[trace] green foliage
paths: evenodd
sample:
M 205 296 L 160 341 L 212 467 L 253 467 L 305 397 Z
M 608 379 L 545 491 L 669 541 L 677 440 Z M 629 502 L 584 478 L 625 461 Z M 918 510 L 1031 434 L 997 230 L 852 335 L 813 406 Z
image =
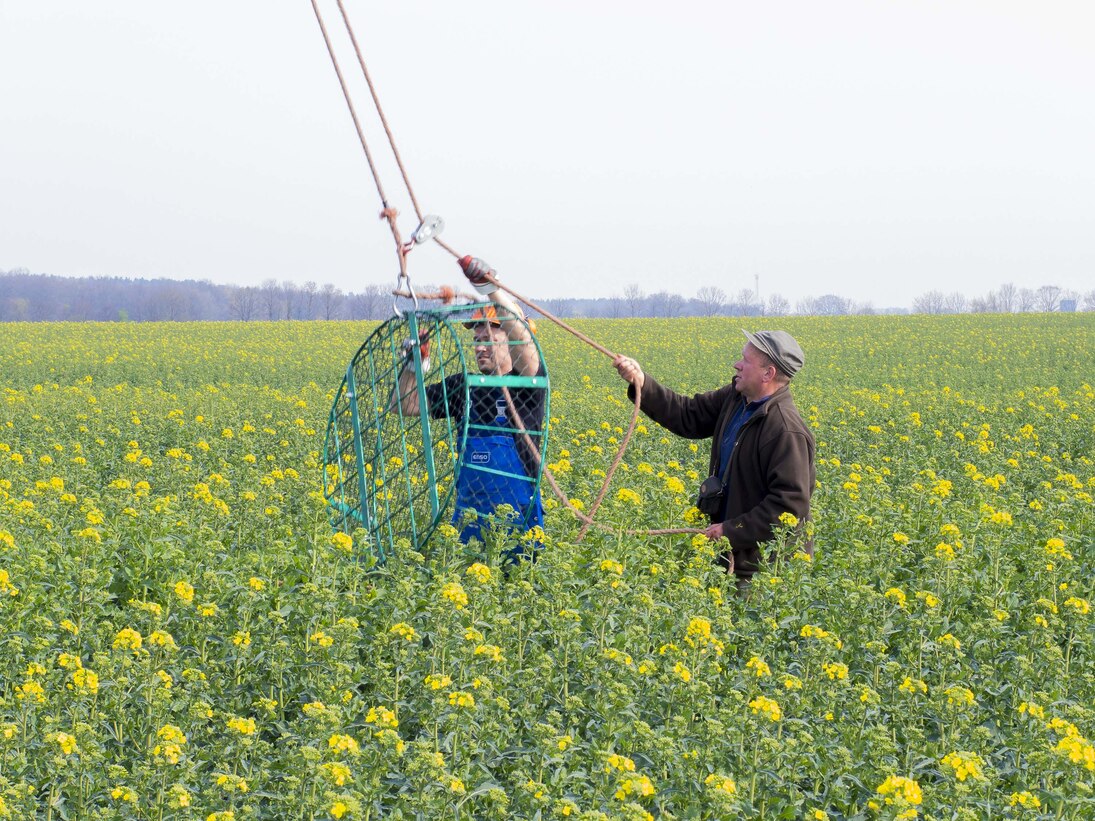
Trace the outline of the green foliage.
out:
M 713 560 L 720 545 L 686 537 L 635 538 L 598 530 L 576 545 L 577 524 L 560 504 L 549 505 L 545 546 L 535 563 L 500 564 L 514 537 L 497 532 L 483 545 L 461 546 L 446 526 L 421 554 L 404 547 L 383 570 L 360 560 L 360 542 L 330 534 L 320 488 L 323 421 L 346 361 L 369 328 L 344 322 L 265 325 L 9 325 L 0 366 L 0 636 L 0 817 L 133 819 L 370 818 L 1090 818 L 1095 810 L 1095 675 L 1092 597 L 1095 403 L 1092 318 L 1076 316 L 788 319 L 808 358 L 792 392 L 818 439 L 815 559 L 797 553 L 785 527 L 770 566 L 743 596 Z M 542 322 L 540 336 L 554 376 L 551 464 L 567 494 L 588 506 L 629 419 L 626 392 L 608 363 Z M 635 435 L 598 520 L 614 528 L 682 526 L 695 521 L 690 496 L 707 469 L 707 445 L 676 439 L 647 421 Z M 582 329 L 684 392 L 712 389 L 727 380 L 743 339 L 734 321 L 588 321 Z

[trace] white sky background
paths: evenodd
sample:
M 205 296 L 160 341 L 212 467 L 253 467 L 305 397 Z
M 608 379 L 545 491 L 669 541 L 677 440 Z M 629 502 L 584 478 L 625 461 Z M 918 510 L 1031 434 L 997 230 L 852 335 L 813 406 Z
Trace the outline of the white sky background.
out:
M 421 205 L 445 218 L 448 243 L 490 261 L 512 287 L 535 298 L 618 295 L 629 284 L 690 295 L 706 284 L 734 293 L 760 279 L 761 297 L 837 294 L 883 307 L 905 305 L 930 288 L 978 296 L 1008 280 L 1021 287 L 1095 289 L 1095 2 L 941 2 L 666 2 L 467 0 L 344 0 Z M 377 219 L 379 201 L 308 0 L 198 0 L 170 3 L 129 0 L 0 0 L 0 268 L 64 275 L 200 278 L 253 285 L 267 278 L 332 282 L 346 290 L 394 282 L 397 269 L 390 233 Z M 320 0 L 391 200 L 400 208 L 404 236 L 416 223 L 332 0 Z M 429 245 L 410 254 L 410 275 L 418 283 L 462 282 L 458 267 L 439 247 Z

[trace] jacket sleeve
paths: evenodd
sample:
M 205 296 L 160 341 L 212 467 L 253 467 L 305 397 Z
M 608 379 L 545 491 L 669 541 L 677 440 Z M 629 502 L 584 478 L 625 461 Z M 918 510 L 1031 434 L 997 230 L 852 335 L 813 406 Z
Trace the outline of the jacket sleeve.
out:
M 809 519 L 811 498 L 815 477 L 811 443 L 808 435 L 802 432 L 784 430 L 770 442 L 765 444 L 767 493 L 756 506 L 722 523 L 723 532 L 733 548 L 746 549 L 769 540 L 783 513 L 792 513 L 801 523 Z
M 701 439 L 713 436 L 720 413 L 733 392 L 733 386 L 729 385 L 714 391 L 686 397 L 663 386 L 646 373 L 642 390 L 640 409 L 650 418 L 676 435 L 690 439 Z M 634 403 L 634 386 L 628 388 L 628 398 Z

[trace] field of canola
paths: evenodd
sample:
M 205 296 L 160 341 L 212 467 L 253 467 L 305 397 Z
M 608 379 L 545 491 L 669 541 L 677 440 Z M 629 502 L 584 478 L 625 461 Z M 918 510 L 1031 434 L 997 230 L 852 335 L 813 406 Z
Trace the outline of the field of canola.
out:
M 4 325 L 0 367 L 0 818 L 146 819 L 611 818 L 966 819 L 1095 817 L 1095 639 L 1091 567 L 1095 566 L 1095 316 L 788 318 L 808 357 L 792 392 L 817 437 L 816 557 L 810 562 L 790 544 L 744 598 L 712 562 L 713 546 L 691 537 L 628 538 L 596 530 L 578 545 L 572 515 L 550 500 L 543 556 L 502 575 L 496 543 L 478 553 L 461 547 L 446 528 L 423 555 L 407 550 L 382 570 L 369 569 L 350 540 L 331 537 L 319 492 L 324 421 L 344 366 L 370 327 L 361 323 Z M 540 332 L 553 378 L 551 463 L 568 495 L 588 505 L 630 416 L 625 391 L 607 360 L 543 321 Z M 728 379 L 747 319 L 588 321 L 581 328 L 682 392 L 712 389 Z M 624 527 L 686 526 L 709 446 L 676 439 L 648 421 L 637 433 L 598 519 Z

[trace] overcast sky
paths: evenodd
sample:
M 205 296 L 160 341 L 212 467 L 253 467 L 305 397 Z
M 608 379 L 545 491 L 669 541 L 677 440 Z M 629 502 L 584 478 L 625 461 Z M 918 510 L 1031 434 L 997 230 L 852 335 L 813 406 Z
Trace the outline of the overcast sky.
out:
M 734 293 L 759 281 L 762 297 L 840 294 L 881 307 L 905 305 L 930 288 L 979 295 L 1009 280 L 1019 286 L 1095 289 L 1095 3 L 999 0 L 782 2 L 431 0 L 344 0 L 421 205 L 447 220 L 444 240 L 491 262 L 514 288 L 535 297 L 610 296 L 630 285 L 691 295 L 707 284 Z M 308 0 L 111 0 L 0 0 L 0 268 L 64 275 L 201 278 L 255 285 L 267 278 L 332 282 L 346 290 L 396 282 L 392 236 L 377 219 L 379 199 Z M 400 209 L 404 235 L 417 224 L 332 0 L 320 0 L 391 201 Z M 416 282 L 459 282 L 459 268 L 433 244 L 410 254 L 410 274 Z

